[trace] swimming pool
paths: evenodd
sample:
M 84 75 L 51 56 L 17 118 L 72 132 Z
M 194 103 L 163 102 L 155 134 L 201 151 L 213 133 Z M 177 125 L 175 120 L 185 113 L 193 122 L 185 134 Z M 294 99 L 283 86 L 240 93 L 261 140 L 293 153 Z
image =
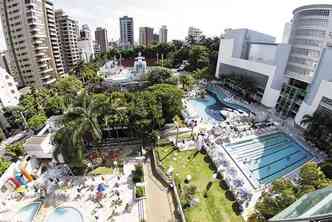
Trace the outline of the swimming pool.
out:
M 279 178 L 291 172 L 313 158 L 312 154 L 308 152 L 293 139 L 282 132 L 260 137 L 253 139 L 239 142 L 234 144 L 226 145 L 225 148 L 236 162 L 241 162 L 245 167 L 244 171 L 250 179 L 254 179 L 259 184 L 265 184 L 270 183 Z
M 41 203 L 39 202 L 34 202 L 36 203 L 32 203 L 22 208 L 18 211 L 17 217 L 17 221 L 24 222 L 32 222 L 34 218 L 37 214 L 41 206 Z
M 203 99 L 192 99 L 188 100 L 188 105 L 191 110 L 195 110 L 198 116 L 204 121 L 214 124 L 218 122 L 218 121 L 222 121 L 225 119 L 224 118 L 220 112 L 223 108 L 219 102 L 213 96 L 209 95 L 207 95 L 207 97 Z
M 209 85 L 207 89 L 208 92 L 214 94 L 218 99 L 221 103 L 227 107 L 232 109 L 235 110 L 248 113 L 251 113 L 251 111 L 247 108 L 243 106 L 233 103 L 226 101 L 227 96 L 224 93 L 219 87 L 220 86 L 210 85 Z
M 57 208 L 50 214 L 46 220 L 46 222 L 61 222 L 65 221 L 70 222 L 84 222 L 82 214 L 76 209 L 72 207 L 60 207 L 58 208 Z

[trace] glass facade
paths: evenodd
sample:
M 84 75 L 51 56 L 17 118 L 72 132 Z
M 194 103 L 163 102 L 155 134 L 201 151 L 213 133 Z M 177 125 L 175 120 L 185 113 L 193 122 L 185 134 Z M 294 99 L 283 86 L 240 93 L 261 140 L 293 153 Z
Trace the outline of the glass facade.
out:
M 306 194 L 290 206 L 271 219 L 270 220 L 271 222 L 288 221 L 318 221 L 323 220 L 329 218 L 332 220 L 332 187 L 328 187 L 317 191 Z

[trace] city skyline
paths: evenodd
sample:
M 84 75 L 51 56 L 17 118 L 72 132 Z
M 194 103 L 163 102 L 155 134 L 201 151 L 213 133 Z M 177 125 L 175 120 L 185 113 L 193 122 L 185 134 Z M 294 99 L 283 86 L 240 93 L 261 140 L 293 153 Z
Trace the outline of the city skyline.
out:
M 197 0 L 190 1 L 186 0 L 180 2 L 172 0 L 165 2 L 159 2 L 148 0 L 137 2 L 129 0 L 116 0 L 111 2 L 103 0 L 88 1 L 84 2 L 76 0 L 69 1 L 63 0 L 56 0 L 54 3 L 56 9 L 61 8 L 78 21 L 80 25 L 88 24 L 93 32 L 98 26 L 106 28 L 109 34 L 109 40 L 118 40 L 120 36 L 119 23 L 119 18 L 126 15 L 134 18 L 135 23 L 134 32 L 139 34 L 139 27 L 148 26 L 153 28 L 158 31 L 162 25 L 167 25 L 169 30 L 168 37 L 169 40 L 178 39 L 185 39 L 189 26 L 194 26 L 201 29 L 206 36 L 219 36 L 223 32 L 225 28 L 249 28 L 255 30 L 264 32 L 277 37 L 277 41 L 281 41 L 284 24 L 292 19 L 292 10 L 297 7 L 304 5 L 318 3 L 314 0 L 294 0 L 291 2 L 281 2 L 273 7 L 271 11 L 271 2 L 258 0 L 247 2 L 236 0 L 231 2 L 221 1 L 216 2 L 211 0 L 202 6 Z M 0 31 L 0 50 L 6 49 L 6 47 L 1 26 Z M 135 42 L 138 42 L 138 35 L 135 35 Z M 259 12 L 259 16 L 252 16 L 257 15 L 255 11 Z M 253 10 L 246 10 L 250 8 Z

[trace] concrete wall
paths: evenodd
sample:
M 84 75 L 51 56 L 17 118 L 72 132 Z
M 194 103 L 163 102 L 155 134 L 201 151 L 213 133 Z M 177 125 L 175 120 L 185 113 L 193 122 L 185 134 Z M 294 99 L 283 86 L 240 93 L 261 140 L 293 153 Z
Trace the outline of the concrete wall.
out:
M 299 125 L 304 115 L 309 114 L 307 115 L 312 115 L 317 109 L 323 97 L 328 97 L 326 98 L 332 99 L 332 63 L 331 65 L 332 57 L 332 48 L 325 48 L 322 53 L 321 60 L 317 69 L 316 74 L 314 78 L 312 83 L 308 89 L 308 93 L 297 114 L 295 118 L 295 122 Z

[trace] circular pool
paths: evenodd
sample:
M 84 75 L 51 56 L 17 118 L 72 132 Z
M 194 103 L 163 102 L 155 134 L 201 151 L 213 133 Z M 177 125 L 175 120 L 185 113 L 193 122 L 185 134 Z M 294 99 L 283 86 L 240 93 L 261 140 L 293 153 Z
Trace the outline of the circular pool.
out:
M 36 203 L 32 203 L 24 207 L 19 210 L 16 216 L 17 217 L 17 221 L 26 222 L 32 222 L 37 214 L 41 206 L 41 203 L 39 202 L 34 202 Z
M 61 222 L 65 221 L 76 222 L 84 222 L 83 217 L 79 210 L 76 209 L 72 207 L 60 207 L 58 208 L 57 208 L 50 214 L 46 220 L 46 222 Z

